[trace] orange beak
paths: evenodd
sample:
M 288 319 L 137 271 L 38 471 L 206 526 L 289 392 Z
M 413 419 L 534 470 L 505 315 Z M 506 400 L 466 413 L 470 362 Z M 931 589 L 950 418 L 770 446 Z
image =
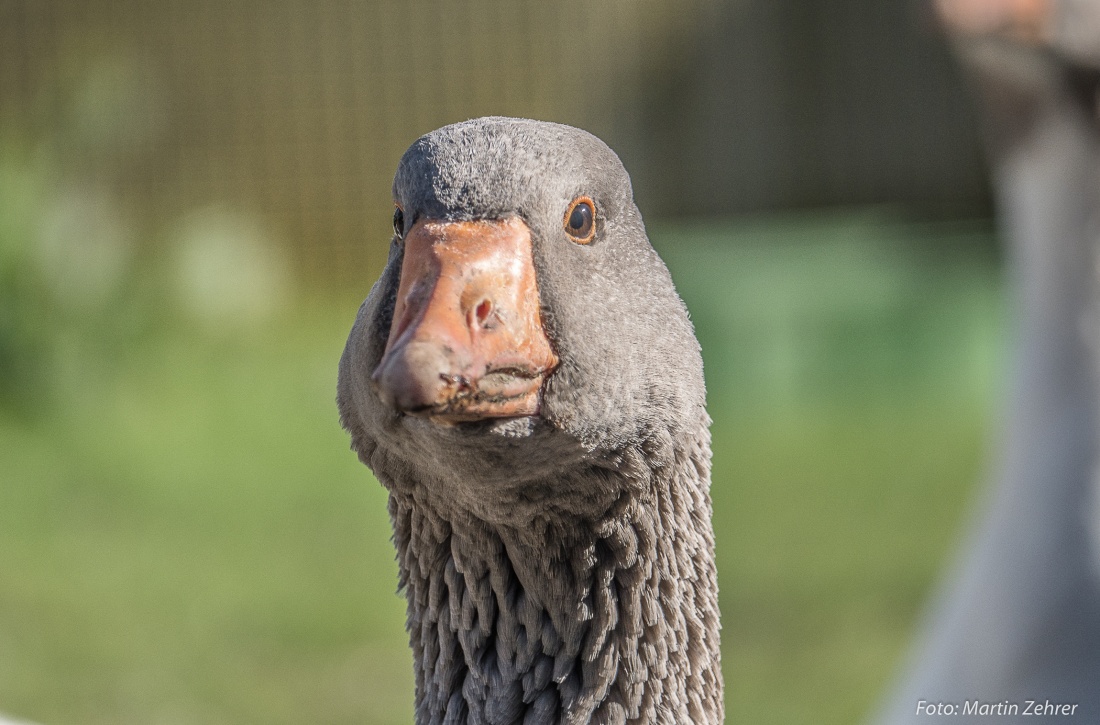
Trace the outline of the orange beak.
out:
M 399 411 L 447 423 L 494 418 L 533 415 L 539 411 L 542 384 L 558 363 L 543 328 L 532 256 L 530 229 L 518 217 L 495 221 L 453 222 L 417 221 L 407 235 L 399 288 L 386 350 L 371 379 L 384 403 Z

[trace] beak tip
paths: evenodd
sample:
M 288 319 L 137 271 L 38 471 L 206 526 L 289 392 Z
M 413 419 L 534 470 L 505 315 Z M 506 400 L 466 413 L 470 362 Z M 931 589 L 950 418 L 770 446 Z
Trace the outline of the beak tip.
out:
M 409 346 L 402 346 L 386 354 L 370 379 L 370 385 L 378 396 L 382 404 L 398 413 L 416 413 L 437 404 L 444 386 L 433 372 L 440 364 L 425 353 L 432 351 L 421 344 Z

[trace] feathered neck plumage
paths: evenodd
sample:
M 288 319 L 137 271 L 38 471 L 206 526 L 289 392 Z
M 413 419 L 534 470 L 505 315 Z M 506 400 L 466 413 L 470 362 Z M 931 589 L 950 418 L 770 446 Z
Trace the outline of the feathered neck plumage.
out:
M 565 473 L 569 490 L 585 490 L 586 477 L 598 499 L 583 516 L 551 505 L 517 523 L 492 522 L 426 494 L 410 468 L 374 460 L 371 465 L 391 493 L 389 502 L 402 586 L 408 600 L 408 629 L 415 660 L 417 724 L 457 723 L 721 723 L 723 714 L 718 632 L 719 618 L 711 523 L 709 433 L 704 420 L 693 436 L 657 435 Z

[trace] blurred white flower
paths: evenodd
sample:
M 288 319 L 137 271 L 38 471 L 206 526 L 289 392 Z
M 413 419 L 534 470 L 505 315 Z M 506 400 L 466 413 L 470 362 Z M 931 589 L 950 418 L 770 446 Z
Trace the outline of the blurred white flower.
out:
M 0 725 L 35 725 L 27 721 L 18 721 L 5 718 L 0 715 Z
M 235 325 L 242 326 L 269 318 L 288 301 L 291 281 L 284 250 L 270 237 L 257 217 L 221 205 L 214 205 L 191 213 L 182 219 L 173 237 L 176 250 L 176 289 L 183 308 L 198 320 L 214 326 Z

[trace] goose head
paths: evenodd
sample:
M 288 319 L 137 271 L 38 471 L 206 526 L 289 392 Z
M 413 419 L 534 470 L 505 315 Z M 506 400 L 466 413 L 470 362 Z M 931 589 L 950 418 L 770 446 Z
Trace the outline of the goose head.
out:
M 600 458 L 614 458 L 648 440 L 694 432 L 705 417 L 701 358 L 691 323 L 664 264 L 650 245 L 623 165 L 613 151 L 592 134 L 564 125 L 512 118 L 483 118 L 443 127 L 416 140 L 401 159 L 393 184 L 394 230 L 387 266 L 361 309 L 341 362 L 338 397 L 343 421 L 364 461 L 376 469 L 413 467 L 447 490 L 445 495 L 484 509 L 485 496 Z

